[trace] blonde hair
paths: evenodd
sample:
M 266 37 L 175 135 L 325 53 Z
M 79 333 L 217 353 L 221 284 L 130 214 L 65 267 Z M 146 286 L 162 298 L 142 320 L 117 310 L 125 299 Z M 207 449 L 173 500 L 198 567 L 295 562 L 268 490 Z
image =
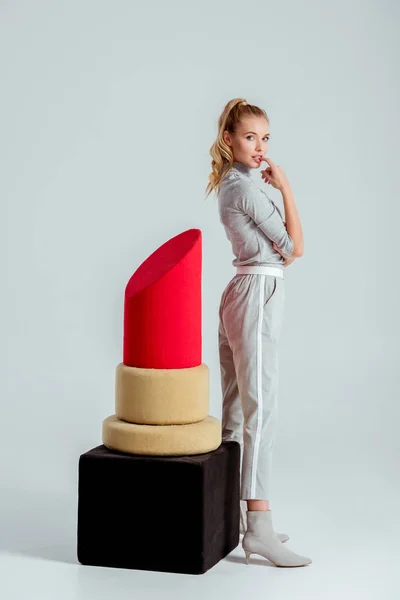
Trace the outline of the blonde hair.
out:
M 210 149 L 210 154 L 212 158 L 211 164 L 212 170 L 208 178 L 209 182 L 206 188 L 206 199 L 211 192 L 215 189 L 216 195 L 219 194 L 221 181 L 234 163 L 232 149 L 224 142 L 223 133 L 226 130 L 233 135 L 236 131 L 236 127 L 243 117 L 265 117 L 269 123 L 269 118 L 264 110 L 255 105 L 249 104 L 244 98 L 236 98 L 229 101 L 225 106 L 218 120 L 218 130 L 217 137 Z

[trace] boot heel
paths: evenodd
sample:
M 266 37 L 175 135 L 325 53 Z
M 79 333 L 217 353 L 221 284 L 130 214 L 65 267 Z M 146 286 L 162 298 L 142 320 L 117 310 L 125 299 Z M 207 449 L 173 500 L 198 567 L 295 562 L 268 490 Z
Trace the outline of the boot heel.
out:
M 249 560 L 251 553 L 250 551 L 245 550 L 246 560 L 246 564 L 249 565 Z

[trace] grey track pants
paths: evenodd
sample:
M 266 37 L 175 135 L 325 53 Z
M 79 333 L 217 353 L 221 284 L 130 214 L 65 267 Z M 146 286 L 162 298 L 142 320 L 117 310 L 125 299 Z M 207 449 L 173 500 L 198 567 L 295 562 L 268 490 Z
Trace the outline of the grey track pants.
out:
M 284 307 L 284 279 L 278 276 L 258 274 L 236 274 L 226 286 L 220 301 L 218 339 L 223 402 L 222 419 L 222 440 L 236 440 L 241 445 L 241 485 L 240 496 L 241 500 L 252 499 L 270 500 L 271 487 L 271 470 L 277 418 L 278 382 L 279 369 L 278 356 L 278 342 L 283 321 Z

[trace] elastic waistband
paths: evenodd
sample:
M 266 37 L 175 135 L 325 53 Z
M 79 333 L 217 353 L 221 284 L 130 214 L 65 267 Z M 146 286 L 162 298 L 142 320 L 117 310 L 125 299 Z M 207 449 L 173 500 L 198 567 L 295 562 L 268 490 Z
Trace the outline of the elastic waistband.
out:
M 265 266 L 259 265 L 244 265 L 236 267 L 236 274 L 254 274 L 271 275 L 279 277 L 284 279 L 283 269 L 276 267 Z

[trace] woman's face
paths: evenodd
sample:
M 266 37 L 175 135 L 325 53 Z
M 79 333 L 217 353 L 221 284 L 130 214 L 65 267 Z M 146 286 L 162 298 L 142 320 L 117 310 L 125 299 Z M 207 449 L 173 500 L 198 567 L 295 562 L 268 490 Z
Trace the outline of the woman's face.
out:
M 269 125 L 268 121 L 262 117 L 246 117 L 241 120 L 237 127 L 237 131 L 232 136 L 228 131 L 224 130 L 224 140 L 232 149 L 235 161 L 243 163 L 252 168 L 256 168 L 261 165 L 260 157 L 264 157 L 268 150 L 268 141 L 270 136 Z

